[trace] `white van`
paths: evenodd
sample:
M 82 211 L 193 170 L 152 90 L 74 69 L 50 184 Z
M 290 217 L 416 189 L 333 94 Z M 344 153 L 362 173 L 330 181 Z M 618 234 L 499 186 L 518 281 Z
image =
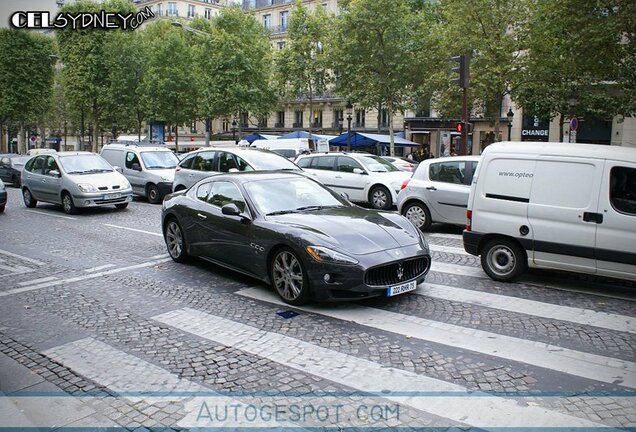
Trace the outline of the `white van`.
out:
M 251 147 L 270 150 L 271 151 L 279 154 L 289 159 L 294 160 L 299 154 L 308 153 L 315 150 L 313 140 L 306 138 L 296 138 L 292 139 L 259 140 L 252 142 Z
M 175 170 L 179 160 L 173 152 L 164 146 L 148 145 L 129 142 L 131 143 L 113 143 L 105 145 L 101 151 L 101 156 L 105 159 L 114 167 L 121 171 L 131 184 L 134 194 L 146 197 L 150 203 L 156 204 L 162 202 L 164 196 L 172 192 Z
M 482 268 L 493 280 L 510 281 L 521 275 L 528 267 L 547 268 L 636 280 L 636 149 L 616 146 L 556 143 L 503 142 L 492 144 L 486 148 L 473 178 L 468 204 L 466 229 L 463 234 L 464 249 L 472 255 L 481 255 Z

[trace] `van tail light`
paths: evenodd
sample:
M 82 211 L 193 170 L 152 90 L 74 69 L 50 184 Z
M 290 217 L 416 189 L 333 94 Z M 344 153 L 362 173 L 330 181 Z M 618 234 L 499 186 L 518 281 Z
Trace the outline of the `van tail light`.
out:
M 407 186 L 410 180 L 411 179 L 407 179 L 402 182 L 400 190 L 405 189 Z
M 471 231 L 472 221 L 472 210 L 467 210 L 466 217 L 467 217 L 466 222 L 466 231 Z
M 175 172 L 177 172 L 181 171 L 181 168 L 179 167 L 178 166 L 175 170 Z

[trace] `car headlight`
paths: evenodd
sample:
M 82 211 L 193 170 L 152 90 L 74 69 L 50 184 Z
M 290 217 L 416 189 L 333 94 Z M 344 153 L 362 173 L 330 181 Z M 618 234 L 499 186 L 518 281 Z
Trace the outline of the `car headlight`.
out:
M 165 176 L 161 176 L 161 180 L 165 182 L 173 182 L 173 178 L 172 178 Z
M 0 190 L 5 190 L 5 186 L 3 182 L 1 180 L 0 182 Z
M 322 263 L 332 263 L 346 265 L 353 265 L 358 263 L 358 260 L 349 256 L 325 247 L 317 246 L 307 246 L 306 249 L 307 253 L 317 262 Z
M 98 192 L 98 190 L 94 185 L 90 184 L 77 184 L 77 186 L 81 192 Z
M 125 179 L 122 183 L 123 190 L 124 189 L 132 188 L 131 187 L 131 183 L 126 180 Z

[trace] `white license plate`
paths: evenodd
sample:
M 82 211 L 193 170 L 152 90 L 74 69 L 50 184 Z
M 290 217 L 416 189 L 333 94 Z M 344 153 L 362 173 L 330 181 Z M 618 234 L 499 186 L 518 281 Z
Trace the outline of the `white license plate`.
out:
M 403 284 L 390 287 L 387 288 L 387 296 L 389 297 L 398 295 L 407 292 L 415 290 L 417 287 L 416 281 L 414 279 L 413 281 Z
M 120 193 L 113 193 L 115 194 L 105 195 L 104 194 L 104 199 L 118 199 L 122 196 L 121 195 Z

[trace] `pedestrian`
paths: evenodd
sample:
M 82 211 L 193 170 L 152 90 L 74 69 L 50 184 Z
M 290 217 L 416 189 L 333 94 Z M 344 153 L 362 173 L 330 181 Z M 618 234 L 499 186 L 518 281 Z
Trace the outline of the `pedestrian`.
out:
M 407 156 L 407 160 L 408 159 L 412 161 L 414 160 L 413 154 L 411 153 L 410 152 Z

